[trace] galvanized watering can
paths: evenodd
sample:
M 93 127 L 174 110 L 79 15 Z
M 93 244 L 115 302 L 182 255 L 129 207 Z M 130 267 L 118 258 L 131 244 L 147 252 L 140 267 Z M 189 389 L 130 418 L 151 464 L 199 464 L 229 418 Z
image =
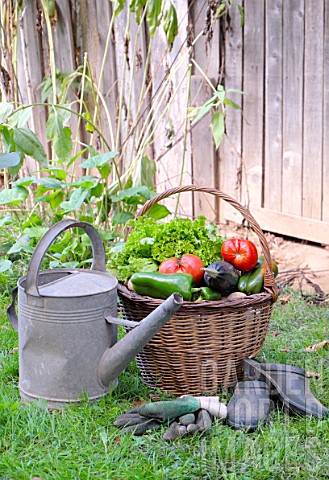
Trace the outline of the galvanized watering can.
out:
M 21 398 L 26 401 L 44 399 L 49 407 L 55 408 L 78 402 L 86 395 L 91 402 L 107 394 L 117 383 L 117 376 L 123 371 L 136 355 L 181 306 L 183 301 L 179 294 L 173 294 L 141 322 L 133 322 L 117 318 L 117 279 L 106 272 L 104 245 L 97 231 L 91 224 L 66 218 L 49 229 L 39 242 L 32 256 L 27 275 L 19 279 L 18 284 L 12 292 L 12 302 L 7 311 L 8 317 L 14 329 L 18 331 L 19 343 L 19 385 Z M 42 260 L 49 247 L 57 236 L 71 227 L 79 227 L 85 230 L 90 239 L 93 253 L 93 261 L 91 270 L 75 269 L 56 269 L 40 271 Z M 121 340 L 117 342 L 117 324 L 133 327 Z M 15 310 L 15 302 L 18 291 L 18 317 Z

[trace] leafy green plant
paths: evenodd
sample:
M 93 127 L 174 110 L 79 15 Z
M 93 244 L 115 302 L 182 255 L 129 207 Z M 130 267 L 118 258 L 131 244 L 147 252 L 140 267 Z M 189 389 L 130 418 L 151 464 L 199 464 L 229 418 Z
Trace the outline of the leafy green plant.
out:
M 108 251 L 108 269 L 121 281 L 127 280 L 133 273 L 142 271 L 147 272 L 157 271 L 160 263 L 171 257 L 178 257 L 189 252 L 198 255 L 206 266 L 221 258 L 221 247 L 223 240 L 219 233 L 219 229 L 212 223 L 207 221 L 205 217 L 200 216 L 195 220 L 176 218 L 166 222 L 154 222 L 153 217 L 138 217 L 134 222 L 131 222 L 132 230 L 126 242 L 120 242 Z
M 116 1 L 98 81 L 93 78 L 87 55 L 75 71 L 65 74 L 56 69 L 50 17 L 56 13 L 56 6 L 53 2 L 41 1 L 47 27 L 51 76 L 40 85 L 42 103 L 21 106 L 16 102 L 3 101 L 0 105 L 0 141 L 2 148 L 0 155 L 0 172 L 3 172 L 4 186 L 0 192 L 0 204 L 4 215 L 0 221 L 6 222 L 6 212 L 17 220 L 20 228 L 10 231 L 10 239 L 4 240 L 1 255 L 0 275 L 11 276 L 11 261 L 17 266 L 29 255 L 48 226 L 66 216 L 70 216 L 94 223 L 109 244 L 125 236 L 127 224 L 134 216 L 139 207 L 155 194 L 154 176 L 157 163 L 149 155 L 159 124 L 170 115 L 170 110 L 184 83 L 190 83 L 192 70 L 188 61 L 193 47 L 202 34 L 197 35 L 191 46 L 177 56 L 150 99 L 149 65 L 152 47 L 152 39 L 157 28 L 162 25 L 168 40 L 168 49 L 172 47 L 178 32 L 177 12 L 173 4 L 166 4 L 160 0 L 132 0 L 129 5 L 130 11 L 135 13 L 138 26 L 136 44 L 144 26 L 144 21 L 148 25 L 151 38 L 148 48 L 145 69 L 136 114 L 130 123 L 132 107 L 132 87 L 134 83 L 134 68 L 129 73 L 123 67 L 119 97 L 119 114 L 117 120 L 109 110 L 100 86 L 115 20 L 125 5 L 125 0 Z M 224 88 L 219 86 L 210 100 L 203 106 L 188 111 L 189 93 L 187 97 L 186 115 L 181 138 L 185 147 L 189 120 L 192 128 L 208 111 L 213 113 L 212 128 L 217 147 L 224 133 L 224 118 L 226 106 L 239 107 L 227 98 Z M 70 248 L 65 241 L 61 244 L 64 254 L 57 251 L 50 252 L 50 266 L 77 265 L 88 260 L 89 253 L 82 238 Z M 47 107 L 46 137 L 48 144 L 43 146 L 35 131 L 29 127 L 32 111 L 41 107 Z M 125 98 L 126 113 L 129 127 L 122 138 L 123 90 L 127 83 L 131 86 Z M 155 206 L 148 212 L 153 220 L 159 220 L 169 213 L 167 209 Z M 109 130 L 109 138 L 105 137 L 102 117 L 106 119 Z M 173 127 L 168 150 L 175 144 L 174 137 L 178 134 Z M 78 123 L 76 131 L 72 132 L 72 119 L 74 115 Z M 177 87 L 172 89 L 174 76 L 178 80 Z M 128 21 L 126 40 L 130 42 Z M 135 46 L 132 53 L 138 55 Z M 198 66 L 205 79 L 210 82 Z

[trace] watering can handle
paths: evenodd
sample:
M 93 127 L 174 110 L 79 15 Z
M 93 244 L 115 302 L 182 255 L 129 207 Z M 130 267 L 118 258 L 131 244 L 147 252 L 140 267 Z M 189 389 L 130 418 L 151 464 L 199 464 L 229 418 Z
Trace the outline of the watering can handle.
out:
M 14 330 L 18 331 L 18 319 L 15 308 L 15 303 L 18 291 L 18 287 L 17 286 L 11 291 L 12 301 L 10 305 L 7 310 L 7 316 Z
M 105 272 L 106 270 L 105 252 L 103 242 L 98 232 L 91 224 L 73 219 L 64 219 L 51 227 L 44 235 L 39 242 L 32 256 L 30 264 L 27 272 L 25 292 L 29 295 L 35 296 L 39 296 L 37 277 L 44 257 L 48 249 L 55 239 L 64 231 L 73 227 L 78 227 L 83 229 L 87 234 L 91 242 L 93 257 L 93 263 L 90 269 Z

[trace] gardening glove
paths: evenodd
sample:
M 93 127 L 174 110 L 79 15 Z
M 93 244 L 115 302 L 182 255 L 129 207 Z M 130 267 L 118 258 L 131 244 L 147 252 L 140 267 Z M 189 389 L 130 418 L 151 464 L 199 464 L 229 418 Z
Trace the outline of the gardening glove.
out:
M 203 396 L 199 397 L 193 397 L 200 402 L 200 408 L 205 410 L 211 415 L 217 418 L 221 418 L 225 419 L 227 415 L 227 407 L 224 403 L 220 402 L 219 397 L 214 397 Z
M 199 402 L 199 408 L 197 412 L 193 413 L 192 412 L 181 416 L 174 421 L 163 435 L 163 439 L 167 441 L 172 441 L 180 437 L 198 432 L 208 432 L 211 428 L 213 417 L 220 418 L 226 418 L 227 414 L 227 409 L 226 405 L 220 402 L 218 397 L 192 397 Z M 188 396 L 182 396 L 181 399 L 192 398 Z
M 198 432 L 209 432 L 211 428 L 212 424 L 212 417 L 206 409 L 201 409 L 196 413 L 191 413 L 184 415 L 180 417 L 170 425 L 169 429 L 163 434 L 163 439 L 167 441 L 172 441 L 180 437 Z
M 122 432 L 127 433 L 131 432 L 135 435 L 143 435 L 147 431 L 158 427 L 165 422 L 169 423 L 180 416 L 200 409 L 200 402 L 193 397 L 186 396 L 174 400 L 154 402 L 146 403 L 135 409 L 129 411 L 121 415 L 115 420 L 114 425 L 120 427 L 124 427 Z
M 130 410 L 129 411 L 117 417 L 113 424 L 118 427 L 124 427 L 122 431 L 124 433 L 132 433 L 138 436 L 145 434 L 149 430 L 155 429 L 161 425 L 162 421 L 158 419 L 155 419 L 143 416 L 139 414 L 138 408 Z

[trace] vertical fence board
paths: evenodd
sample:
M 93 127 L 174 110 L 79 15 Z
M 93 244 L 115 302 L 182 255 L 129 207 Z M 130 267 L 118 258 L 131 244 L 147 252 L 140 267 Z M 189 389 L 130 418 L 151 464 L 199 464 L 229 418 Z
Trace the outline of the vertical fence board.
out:
M 56 65 L 62 73 L 72 72 L 75 68 L 75 55 L 73 37 L 70 5 L 69 0 L 56 0 L 56 11 L 57 19 L 53 29 L 53 35 Z
M 239 201 L 241 200 L 241 176 L 242 132 L 242 118 L 241 111 L 228 107 L 226 118 L 225 134 L 220 147 L 219 168 L 219 186 L 221 190 L 235 198 Z M 225 25 L 225 49 L 224 53 L 225 59 L 225 89 L 229 98 L 242 108 L 243 99 L 241 94 L 237 93 L 229 92 L 230 88 L 242 91 L 242 83 L 243 73 L 242 69 L 243 39 L 243 30 L 240 23 L 240 15 L 236 8 L 232 8 L 229 16 Z M 239 220 L 240 217 L 237 211 L 224 202 L 220 202 L 220 220 Z
M 25 88 L 21 90 L 19 98 L 22 103 L 28 104 L 41 102 L 41 89 L 39 87 L 43 79 L 44 75 L 43 55 L 40 37 L 40 31 L 37 31 L 37 2 L 31 2 L 28 8 L 24 8 L 22 16 L 19 20 L 21 27 L 21 37 L 24 37 L 24 42 L 20 37 L 18 45 L 21 51 L 23 62 L 18 64 L 18 76 L 20 79 L 25 78 Z M 45 126 L 47 114 L 47 109 L 44 107 L 33 108 L 29 126 L 36 133 L 46 152 L 48 151 L 48 144 L 45 131 Z M 29 158 L 24 165 L 27 169 L 26 174 L 31 174 L 34 170 L 38 169 L 38 164 L 34 160 Z M 27 97 L 26 99 L 21 95 L 25 93 Z
M 215 151 L 210 127 L 211 117 L 208 113 L 199 123 L 195 125 L 191 133 L 192 148 L 194 161 L 193 164 L 193 183 L 197 185 L 203 185 L 211 187 L 216 187 L 216 181 L 214 168 L 216 160 Z M 194 196 L 194 216 L 203 215 L 209 220 L 215 221 L 218 216 L 216 205 L 213 195 L 197 193 L 197 191 Z M 193 75 L 191 81 L 191 93 L 192 105 L 201 105 L 207 101 L 212 96 L 213 92 L 209 84 L 205 82 L 204 78 L 199 75 Z
M 323 12 L 323 5 L 317 0 L 308 0 L 305 4 L 305 49 L 304 72 L 304 106 L 303 110 L 304 114 L 303 121 L 304 129 L 303 148 L 303 172 L 302 205 L 302 215 L 310 218 L 321 219 L 322 197 L 322 141 L 323 111 L 316 99 L 320 100 L 323 94 Z
M 56 3 L 56 10 L 57 20 L 52 30 L 54 44 L 56 68 L 65 75 L 72 73 L 76 69 L 75 58 L 75 49 L 73 36 L 70 0 L 58 0 Z M 78 131 L 77 131 L 79 123 L 76 115 L 72 114 L 70 120 L 69 125 L 72 131 L 72 138 L 79 138 Z M 76 112 L 78 111 L 78 105 L 74 103 L 75 97 L 74 87 L 72 87 L 68 93 L 68 97 L 65 102 L 71 102 L 71 109 Z M 76 163 L 72 167 L 77 175 L 81 176 L 81 169 Z
M 322 220 L 325 222 L 329 222 L 329 149 L 329 137 L 327 133 L 329 130 L 329 0 L 325 0 L 324 4 L 324 74 L 323 106 L 323 167 L 322 190 L 323 194 L 322 205 Z
M 265 84 L 265 140 L 264 163 L 264 207 L 277 211 L 281 211 L 282 179 L 282 0 L 273 1 L 266 1 L 266 17 Z
M 301 215 L 302 181 L 302 139 L 303 119 L 302 115 L 303 109 L 303 72 L 304 18 L 304 0 L 292 0 L 283 3 L 283 53 L 284 57 L 283 62 L 283 144 L 282 199 L 282 212 L 290 214 Z
M 112 12 L 112 6 L 110 2 L 104 2 L 101 0 L 92 0 L 94 1 L 81 0 L 82 47 L 84 52 L 87 52 L 92 72 L 93 79 L 104 99 L 106 107 L 101 107 L 100 121 L 103 134 L 109 144 L 111 149 L 115 149 L 116 125 L 116 117 L 117 113 L 116 109 L 117 93 L 116 81 L 115 48 L 111 40 L 107 52 L 106 45 L 109 31 Z M 94 143 L 99 146 L 101 142 L 100 138 L 95 138 Z M 105 63 L 105 67 L 102 71 L 103 60 Z
M 264 56 L 264 0 L 248 0 L 245 4 L 244 51 L 244 61 L 243 84 L 244 97 L 243 106 L 245 118 L 248 123 L 244 122 L 243 127 L 243 165 L 245 173 L 242 177 L 242 181 L 243 191 L 242 200 L 244 204 L 256 207 L 262 206 L 262 184 L 263 168 L 262 164 L 263 154 L 263 118 L 264 112 L 263 108 Z
M 149 109 L 150 95 L 146 91 L 146 86 L 143 79 L 146 66 L 147 44 L 145 25 L 143 21 L 139 25 L 136 23 L 135 14 L 131 14 L 129 18 L 129 42 L 127 45 L 125 37 L 127 26 L 128 13 L 126 5 L 124 9 L 118 16 L 114 26 L 116 47 L 115 55 L 119 96 L 118 105 L 118 117 L 121 141 L 121 146 L 123 149 L 123 170 L 128 168 L 137 152 L 136 146 L 143 127 L 143 123 Z M 141 112 L 145 112 L 143 116 L 141 118 Z M 142 100 L 140 104 L 140 96 Z
M 220 25 L 219 21 L 215 19 L 208 2 L 191 2 L 191 17 L 194 35 L 193 36 L 195 39 L 200 33 L 204 34 L 197 40 L 193 49 L 194 58 L 197 63 L 206 74 L 210 78 L 218 79 L 220 72 Z M 197 74 L 199 73 L 194 66 L 193 73 Z
M 161 28 L 156 31 L 153 41 L 151 60 L 153 84 L 153 97 L 152 104 L 155 109 L 159 108 L 155 114 L 156 130 L 154 136 L 154 149 L 157 166 L 156 183 L 159 191 L 163 191 L 174 186 L 188 184 L 192 182 L 191 163 L 191 142 L 189 133 L 186 139 L 186 150 L 184 154 L 184 142 L 180 141 L 168 151 L 167 142 L 169 141 L 167 133 L 169 129 L 173 128 L 174 135 L 173 142 L 184 136 L 187 102 L 187 97 L 189 93 L 189 57 L 186 42 L 186 30 L 188 19 L 188 6 L 186 1 L 177 1 L 174 2 L 180 22 L 178 35 L 175 40 L 172 51 L 168 52 L 167 40 Z M 180 200 L 178 213 L 185 216 L 193 216 L 193 210 L 192 193 L 185 193 L 184 195 L 167 200 L 166 204 L 171 211 L 175 211 L 177 201 Z M 169 82 L 162 97 L 160 94 L 162 87 L 169 77 Z M 170 101 L 174 98 L 173 102 L 170 106 Z
M 193 55 L 197 66 L 193 65 L 193 74 L 191 85 L 191 104 L 194 106 L 201 105 L 211 98 L 213 94 L 211 87 L 200 73 L 198 67 L 203 71 L 216 89 L 220 75 L 220 22 L 215 19 L 209 4 L 198 2 L 191 3 L 191 22 L 193 26 L 193 37 L 198 38 L 193 49 Z M 192 149 L 192 161 L 193 183 L 213 187 L 217 186 L 217 156 L 214 146 L 211 129 L 211 117 L 209 113 L 201 122 L 194 127 L 191 133 Z M 203 215 L 210 220 L 215 220 L 218 216 L 218 211 L 217 200 L 214 196 L 204 193 L 194 192 L 194 215 Z

